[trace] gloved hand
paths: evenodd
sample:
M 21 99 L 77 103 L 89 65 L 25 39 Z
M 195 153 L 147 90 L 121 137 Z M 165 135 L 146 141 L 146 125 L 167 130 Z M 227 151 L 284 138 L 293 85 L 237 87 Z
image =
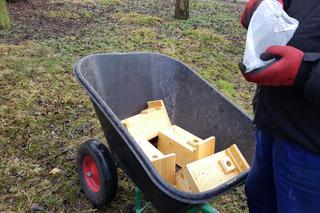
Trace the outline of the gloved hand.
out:
M 239 65 L 240 69 L 244 77 L 247 81 L 257 83 L 258 85 L 269 86 L 289 86 L 294 84 L 301 65 L 304 57 L 304 53 L 300 50 L 291 46 L 270 46 L 265 52 L 261 54 L 260 58 L 265 61 L 272 59 L 277 59 L 269 64 L 261 68 L 252 71 L 248 73 L 245 73 L 246 68 L 241 62 Z
M 251 18 L 256 9 L 257 9 L 263 0 L 249 0 L 247 4 L 246 5 L 245 9 L 242 14 L 241 17 L 241 24 L 244 26 L 242 27 L 248 28 Z M 279 1 L 283 6 L 284 4 L 283 0 L 279 0 Z
M 249 0 L 247 4 L 246 5 L 245 9 L 242 14 L 240 20 L 243 27 L 248 28 L 251 18 L 253 14 L 258 7 L 261 3 L 264 0 Z

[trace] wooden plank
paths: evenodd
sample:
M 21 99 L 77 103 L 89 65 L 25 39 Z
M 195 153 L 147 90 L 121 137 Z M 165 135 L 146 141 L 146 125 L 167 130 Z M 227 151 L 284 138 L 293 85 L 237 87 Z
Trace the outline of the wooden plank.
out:
M 167 155 L 154 159 L 151 160 L 153 164 L 157 170 L 164 179 L 170 183 L 174 185 L 175 183 L 175 178 L 174 178 L 176 167 L 176 155 L 173 153 Z
M 239 174 L 249 169 L 250 168 L 242 165 L 248 165 L 244 158 L 235 145 L 234 145 L 229 148 L 225 150 L 201 159 L 187 165 L 180 170 L 175 176 L 176 180 L 176 184 L 178 188 L 184 191 L 191 192 L 201 192 L 209 190 L 214 188 L 235 177 Z M 235 162 L 235 158 L 239 162 Z
M 143 138 L 137 138 L 139 139 L 135 139 L 138 144 L 143 151 L 151 161 L 154 159 L 162 158 L 164 155 L 154 146 L 147 140 Z
M 160 107 L 160 108 L 164 107 L 165 109 L 165 105 L 163 101 L 161 100 L 154 100 L 156 101 L 151 101 L 147 102 L 148 108 L 156 108 Z
M 156 101 L 151 101 L 147 103 L 148 107 L 146 110 L 141 111 L 141 113 L 133 116 L 129 118 L 122 120 L 122 124 L 127 128 L 129 132 L 134 138 L 143 151 L 147 156 L 162 177 L 170 183 L 174 185 L 174 177 L 176 166 L 176 155 L 173 153 L 168 153 L 166 156 L 162 153 L 154 146 L 147 140 L 149 140 L 158 136 L 159 130 L 171 126 L 171 123 L 164 104 L 163 100 L 158 100 Z
M 173 125 L 173 126 L 163 129 L 159 132 L 158 143 L 158 148 L 161 152 L 166 154 L 169 153 L 176 153 L 177 157 L 177 164 L 182 167 L 189 163 L 202 158 L 210 155 L 214 153 L 215 139 L 214 137 L 211 137 L 206 140 L 203 140 L 196 136 L 177 126 Z
M 250 167 L 249 165 L 240 151 L 236 145 L 232 145 L 227 151 L 229 155 L 235 163 L 237 166 L 241 171 L 245 171 L 249 169 Z
M 179 134 L 174 134 L 174 133 L 178 128 L 174 126 L 159 132 L 158 143 L 158 148 L 161 152 L 165 154 L 172 153 L 176 153 L 177 157 L 177 165 L 182 166 L 193 161 L 194 161 L 194 156 L 193 151 L 194 153 L 195 148 L 187 143 L 189 139 L 185 139 L 184 137 L 179 137 Z
M 222 169 L 224 173 L 224 174 L 228 174 L 236 170 L 237 168 L 236 164 L 235 163 L 231 163 L 233 162 L 230 157 L 231 156 L 226 156 L 222 158 L 218 161 L 218 162 Z
M 136 141 L 148 158 L 152 163 L 162 177 L 169 182 L 169 183 L 174 184 L 174 177 L 176 165 L 176 155 L 173 153 L 167 155 L 163 155 L 159 150 L 148 141 L 146 139 L 142 138 L 137 138 Z
M 213 137 L 210 137 L 205 140 L 203 140 L 198 143 L 196 143 L 196 147 L 195 158 L 197 160 L 210 155 L 214 154 L 215 148 L 215 137 L 211 136 Z
M 149 140 L 158 136 L 159 130 L 171 126 L 171 123 L 169 117 L 165 108 L 164 102 L 161 100 L 157 100 L 159 101 L 154 101 L 148 102 L 148 109 L 144 110 L 139 114 L 126 119 L 122 120 L 122 124 L 127 128 L 131 135 L 135 138 L 144 138 L 148 140 Z
M 198 192 L 198 188 L 200 188 L 197 186 L 195 181 L 188 181 L 193 178 L 192 177 L 188 171 L 189 170 L 184 169 L 180 169 L 175 175 L 175 183 L 177 188 L 182 190 L 186 192 Z

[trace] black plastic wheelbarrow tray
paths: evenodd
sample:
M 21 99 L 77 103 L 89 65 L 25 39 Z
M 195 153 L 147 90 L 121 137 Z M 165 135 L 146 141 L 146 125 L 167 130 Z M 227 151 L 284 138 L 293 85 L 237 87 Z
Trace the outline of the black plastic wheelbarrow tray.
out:
M 77 78 L 90 97 L 92 101 L 105 135 L 114 160 L 143 193 L 145 198 L 157 209 L 162 212 L 184 212 L 193 207 L 207 202 L 226 193 L 233 188 L 243 183 L 247 175 L 247 172 L 240 175 L 220 186 L 202 193 L 189 193 L 183 192 L 169 184 L 160 176 L 146 156 L 120 121 L 136 114 L 146 108 L 147 101 L 163 99 L 172 123 L 177 125 L 198 136 L 203 139 L 213 135 L 217 138 L 216 150 L 219 151 L 227 148 L 233 144 L 237 145 L 247 161 L 251 162 L 254 153 L 253 138 L 253 127 L 251 118 L 242 111 L 189 67 L 177 60 L 161 54 L 151 53 L 126 53 L 124 54 L 97 54 L 88 56 L 81 59 L 75 64 L 75 73 Z

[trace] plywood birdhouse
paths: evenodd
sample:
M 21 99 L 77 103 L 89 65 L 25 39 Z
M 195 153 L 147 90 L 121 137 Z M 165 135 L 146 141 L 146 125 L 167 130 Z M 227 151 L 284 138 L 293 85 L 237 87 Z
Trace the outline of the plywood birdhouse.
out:
M 227 149 L 194 162 L 188 164 L 176 173 L 176 184 L 178 188 L 184 191 L 189 192 L 203 192 L 214 188 L 230 180 L 235 177 L 241 173 L 246 171 L 250 168 L 248 164 L 235 144 L 233 145 Z
M 248 170 L 250 167 L 235 144 L 227 149 L 215 154 L 215 137 L 210 137 L 204 140 L 198 137 L 178 126 L 172 125 L 168 115 L 163 100 L 147 102 L 148 108 L 142 111 L 138 114 L 123 120 L 122 123 L 124 125 L 135 140 L 137 144 L 142 150 L 162 177 L 171 184 L 183 191 L 190 192 L 203 192 L 214 188 L 230 180 L 243 172 Z M 182 168 L 176 173 L 176 164 Z M 158 138 L 155 144 L 149 142 Z
M 172 126 L 164 104 L 162 100 L 158 100 L 156 101 L 151 101 L 147 103 L 148 107 L 147 109 L 142 111 L 141 113 L 128 118 L 121 121 L 122 123 L 127 129 L 134 138 L 144 138 L 148 140 L 158 136 L 160 130 L 164 128 Z
M 158 141 L 158 149 L 163 153 L 176 153 L 177 157 L 177 163 L 181 168 L 187 164 L 200 159 L 208 156 L 214 154 L 215 142 L 215 138 L 211 137 L 205 140 L 203 140 L 196 136 L 177 126 L 174 125 L 167 128 L 163 129 L 159 132 Z
M 164 104 L 162 100 L 156 101 L 151 101 L 147 103 L 148 108 L 140 113 L 129 118 L 122 120 L 122 123 L 127 129 L 133 137 L 139 146 L 147 156 L 162 177 L 170 183 L 174 185 L 174 177 L 176 166 L 176 154 L 172 153 L 168 153 L 165 155 L 162 153 L 152 144 L 148 140 L 152 139 L 158 136 L 160 130 L 167 127 L 172 126 Z

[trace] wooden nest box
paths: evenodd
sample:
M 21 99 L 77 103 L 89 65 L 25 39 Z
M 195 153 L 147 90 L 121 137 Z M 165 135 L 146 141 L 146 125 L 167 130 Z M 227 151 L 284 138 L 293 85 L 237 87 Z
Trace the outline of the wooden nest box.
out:
M 192 134 L 178 126 L 172 125 L 164 104 L 165 103 L 161 100 L 147 102 L 148 108 L 140 113 L 126 119 L 122 120 L 122 123 L 133 137 L 139 146 L 146 155 L 156 169 L 163 178 L 170 183 L 183 191 L 190 192 L 203 192 L 214 188 L 235 177 L 239 174 L 248 170 L 250 167 L 235 144 L 227 149 L 215 154 L 215 137 L 210 137 L 204 140 Z M 157 144 L 152 144 L 150 140 L 158 138 Z M 176 174 L 176 164 L 182 168 Z

